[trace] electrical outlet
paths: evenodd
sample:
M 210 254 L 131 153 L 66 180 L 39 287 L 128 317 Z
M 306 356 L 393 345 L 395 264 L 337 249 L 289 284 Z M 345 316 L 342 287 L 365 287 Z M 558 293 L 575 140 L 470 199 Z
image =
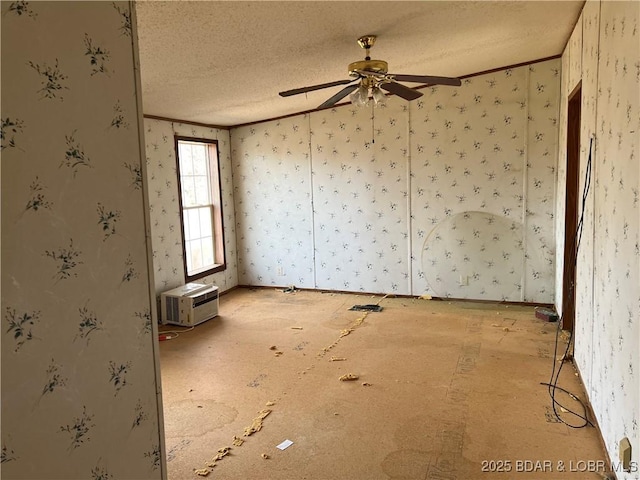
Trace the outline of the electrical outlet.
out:
M 625 437 L 620 441 L 619 446 L 619 457 L 622 467 L 625 472 L 629 472 L 631 468 L 631 445 L 629 439 Z
M 459 285 L 462 286 L 467 286 L 469 285 L 469 281 L 468 276 L 464 275 L 460 275 L 459 280 Z

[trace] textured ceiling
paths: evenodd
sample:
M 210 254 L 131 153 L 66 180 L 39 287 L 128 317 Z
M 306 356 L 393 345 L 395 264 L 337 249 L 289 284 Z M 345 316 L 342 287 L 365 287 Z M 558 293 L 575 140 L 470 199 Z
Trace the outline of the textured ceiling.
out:
M 348 78 L 347 64 L 364 58 L 364 50 L 357 45 L 357 37 L 373 33 L 379 37 L 371 52 L 371 58 L 387 60 L 390 73 L 448 76 L 462 76 L 560 54 L 577 20 L 584 2 L 580 1 L 463 1 L 317 1 L 251 2 L 229 1 L 140 1 L 136 3 L 144 114 L 223 126 L 229 126 L 263 120 L 314 109 L 342 87 L 336 87 L 285 98 L 278 95 L 280 91 Z

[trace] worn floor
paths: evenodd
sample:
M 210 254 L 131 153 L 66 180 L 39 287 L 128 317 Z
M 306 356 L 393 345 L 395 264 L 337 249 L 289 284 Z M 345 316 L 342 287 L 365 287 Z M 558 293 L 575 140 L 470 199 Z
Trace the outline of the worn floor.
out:
M 605 458 L 595 427 L 573 429 L 555 419 L 547 388 L 539 384 L 550 380 L 556 325 L 535 318 L 533 307 L 481 303 L 393 298 L 302 291 L 287 293 L 274 289 L 238 289 L 220 298 L 220 316 L 160 345 L 168 473 L 169 480 L 197 479 L 194 469 L 206 468 L 221 447 L 231 447 L 229 454 L 216 461 L 208 479 L 347 480 L 404 479 L 600 479 Z M 572 365 L 566 362 L 559 385 L 584 399 L 584 394 Z M 264 408 L 273 410 L 264 418 L 262 429 L 247 437 L 242 435 Z M 352 305 L 378 304 L 384 311 L 367 313 L 348 310 Z M 581 411 L 581 406 L 561 392 L 557 396 L 568 409 Z M 340 381 L 338 377 L 350 373 L 360 376 L 356 381 Z M 275 447 L 288 438 L 294 443 L 284 451 Z M 570 423 L 579 424 L 580 420 L 557 409 Z M 235 435 L 246 440 L 240 447 L 231 444 Z

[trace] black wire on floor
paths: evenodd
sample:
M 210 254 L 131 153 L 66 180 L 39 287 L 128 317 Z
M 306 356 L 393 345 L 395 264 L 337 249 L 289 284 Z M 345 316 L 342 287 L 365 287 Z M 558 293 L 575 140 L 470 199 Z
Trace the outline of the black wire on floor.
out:
M 577 396 L 565 389 L 558 386 L 559 377 L 565 362 L 569 360 L 569 354 L 574 340 L 573 331 L 569 331 L 569 338 L 563 355 L 556 372 L 558 340 L 562 326 L 562 322 L 564 315 L 564 311 L 558 322 L 556 332 L 554 352 L 553 365 L 550 381 L 547 383 L 541 382 L 541 385 L 547 386 L 550 397 L 552 401 L 552 406 L 554 414 L 559 421 L 572 428 L 583 428 L 588 425 L 595 426 L 587 417 L 587 409 L 585 405 Z M 591 180 L 593 136 L 590 138 L 589 151 L 585 174 L 585 181 L 583 189 L 581 211 L 580 216 L 573 239 L 574 249 L 574 259 L 573 257 L 574 268 L 577 268 L 578 258 L 578 253 L 580 245 L 584 223 L 584 217 L 586 201 L 589 192 Z M 556 391 L 558 390 L 565 393 L 581 405 L 583 412 L 582 414 L 575 412 L 559 402 L 556 398 Z M 569 414 L 583 420 L 583 424 L 575 425 L 564 420 L 558 412 L 558 406 L 562 413 Z M 570 295 L 574 295 L 575 284 L 575 280 L 569 284 Z

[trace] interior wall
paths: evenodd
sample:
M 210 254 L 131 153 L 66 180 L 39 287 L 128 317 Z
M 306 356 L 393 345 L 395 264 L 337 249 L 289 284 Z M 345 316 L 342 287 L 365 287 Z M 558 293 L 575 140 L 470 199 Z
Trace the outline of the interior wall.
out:
M 581 42 L 570 43 L 563 57 L 570 69 L 565 76 L 573 81 L 563 83 L 563 103 L 574 84 L 582 80 L 581 173 L 580 189 L 583 189 L 590 140 L 593 135 L 591 189 L 585 203 L 585 223 L 577 263 L 575 358 L 600 427 L 607 450 L 615 464 L 618 460 L 618 442 L 625 437 L 629 437 L 634 453 L 640 450 L 640 435 L 638 431 L 640 388 L 638 373 L 640 366 L 640 249 L 640 208 L 639 204 L 640 178 L 638 155 L 640 144 L 640 74 L 637 67 L 640 63 L 639 40 L 640 6 L 637 2 L 610 2 L 586 1 L 581 20 L 576 27 Z M 638 474 L 618 471 L 618 479 L 636 478 Z M 581 54 L 581 63 L 565 60 Z M 558 190 L 564 190 L 564 180 L 560 176 Z M 566 130 L 566 121 L 561 121 L 561 136 Z M 637 453 L 631 459 L 637 462 Z
M 150 289 L 140 131 L 135 22 L 128 2 L 2 2 L 2 333 L 2 476 L 11 479 L 163 478 L 163 447 L 159 376 L 155 369 L 154 350 L 157 340 Z
M 543 302 L 554 301 L 554 220 L 560 63 L 558 59 L 469 78 L 459 88 L 443 87 L 424 89 L 425 96 L 411 104 L 394 96 L 388 98 L 386 108 L 360 109 L 349 105 L 284 119 L 231 129 L 239 259 L 239 283 L 255 285 L 288 285 L 339 290 L 420 295 L 424 293 L 462 298 Z
M 313 219 L 309 115 L 302 115 L 239 129 L 231 135 L 234 181 L 234 196 L 237 226 L 238 269 L 239 283 L 243 285 L 295 285 L 301 288 L 315 288 L 314 274 Z
M 409 249 L 408 184 L 409 168 L 409 116 L 407 103 L 395 96 L 387 101 L 387 107 L 378 111 L 353 106 L 330 109 L 311 113 L 311 154 L 313 178 L 314 226 L 316 287 L 337 290 L 409 294 L 411 290 L 408 263 Z
M 425 291 L 438 296 L 551 303 L 553 296 L 554 253 L 553 224 L 560 61 L 554 60 L 466 79 L 461 88 L 452 91 L 443 87 L 432 88 L 412 108 L 411 126 L 412 136 L 412 212 L 414 293 Z
M 225 129 L 210 128 L 174 122 L 144 118 L 144 124 L 146 151 L 146 168 L 149 184 L 151 228 L 151 241 L 153 249 L 153 264 L 156 295 L 185 283 L 177 176 L 177 166 L 174 135 L 218 140 L 218 146 L 222 192 L 222 205 L 226 261 L 227 269 L 198 280 L 198 282 L 216 285 L 223 292 L 237 285 L 237 262 L 235 228 L 235 212 L 233 198 L 233 184 L 230 152 L 229 131 Z

